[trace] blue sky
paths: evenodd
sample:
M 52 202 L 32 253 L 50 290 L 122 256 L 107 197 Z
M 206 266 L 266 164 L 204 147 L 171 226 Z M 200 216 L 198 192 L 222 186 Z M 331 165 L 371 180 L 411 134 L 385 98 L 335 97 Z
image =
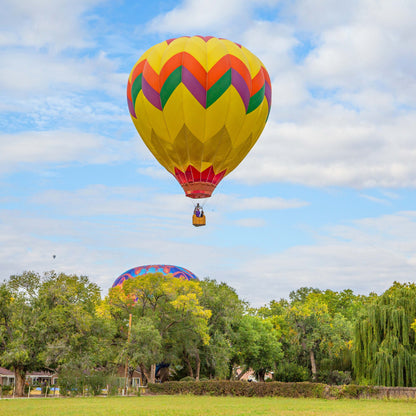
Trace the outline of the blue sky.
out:
M 181 265 L 199 276 L 226 282 L 255 307 L 288 295 L 289 291 L 305 286 L 337 290 L 351 288 L 357 293 L 382 292 L 395 281 L 414 281 L 416 266 L 416 19 L 416 3 L 411 0 L 227 0 L 141 1 L 59 0 L 0 0 L 0 198 L 0 278 L 27 270 L 43 271 L 52 270 L 87 275 L 106 292 L 118 275 L 135 266 L 158 263 Z M 213 197 L 206 201 L 207 227 L 193 228 L 190 223 L 193 206 L 173 177 L 158 165 L 140 139 L 128 114 L 125 93 L 129 71 L 147 48 L 168 38 L 196 34 L 224 37 L 246 46 L 263 61 L 271 77 L 273 90 L 271 115 L 262 136 L 242 164 L 218 186 Z

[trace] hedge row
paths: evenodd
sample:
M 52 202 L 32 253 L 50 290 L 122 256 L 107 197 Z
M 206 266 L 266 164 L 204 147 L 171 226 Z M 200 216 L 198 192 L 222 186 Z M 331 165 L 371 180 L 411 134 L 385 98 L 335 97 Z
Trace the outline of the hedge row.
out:
M 188 382 L 190 381 L 169 382 L 154 384 L 149 384 L 148 393 L 173 395 L 184 394 L 223 396 L 235 396 L 256 397 L 275 396 L 299 398 L 355 398 L 386 397 L 385 391 L 376 387 L 370 386 L 344 385 L 346 386 L 330 386 L 318 383 L 302 382 L 296 383 L 274 382 L 261 383 L 240 381 L 210 381 Z

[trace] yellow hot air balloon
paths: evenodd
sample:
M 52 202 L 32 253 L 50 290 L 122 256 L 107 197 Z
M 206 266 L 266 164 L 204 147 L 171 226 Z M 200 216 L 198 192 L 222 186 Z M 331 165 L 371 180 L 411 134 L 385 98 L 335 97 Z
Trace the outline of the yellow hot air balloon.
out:
M 142 139 L 155 157 L 178 181 L 188 197 L 196 199 L 210 197 L 217 184 L 240 163 L 259 138 L 269 115 L 271 103 L 271 85 L 268 73 L 261 61 L 245 47 L 229 40 L 212 37 L 193 36 L 166 40 L 148 49 L 135 64 L 130 74 L 127 87 L 128 106 L 134 124 Z

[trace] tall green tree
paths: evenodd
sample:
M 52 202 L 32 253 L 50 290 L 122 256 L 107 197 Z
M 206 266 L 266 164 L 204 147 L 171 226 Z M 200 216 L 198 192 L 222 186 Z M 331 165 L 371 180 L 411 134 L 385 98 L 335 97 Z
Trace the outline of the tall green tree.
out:
M 416 386 L 416 344 L 415 333 L 411 327 L 416 318 L 416 285 L 412 283 L 395 283 L 379 297 L 373 299 L 357 321 L 355 327 L 353 350 L 353 364 L 356 377 L 359 382 L 365 382 L 378 385 L 393 386 Z
M 23 396 L 25 379 L 27 372 L 41 369 L 43 365 L 42 354 L 45 350 L 45 335 L 47 328 L 41 313 L 41 308 L 38 302 L 38 294 L 42 281 L 40 275 L 32 272 L 24 272 L 23 274 L 12 276 L 0 286 L 0 361 L 2 365 L 13 370 L 15 374 L 15 387 L 17 396 Z
M 164 275 L 160 273 L 149 274 L 125 281 L 122 286 L 110 289 L 109 294 L 100 308 L 101 313 L 112 318 L 118 328 L 117 341 L 122 348 L 127 343 L 128 315 L 132 313 L 133 325 L 138 324 L 141 330 L 149 331 L 152 327 L 157 329 L 161 342 L 159 351 L 154 350 L 143 356 L 139 364 L 148 381 L 155 382 L 155 371 L 157 360 L 150 364 L 148 360 L 149 354 L 156 359 L 162 356 L 164 362 L 172 363 L 178 360 L 178 345 L 182 345 L 183 341 L 191 334 L 200 338 L 202 343 L 209 343 L 208 320 L 212 312 L 200 305 L 199 298 L 202 292 L 199 283 L 175 278 L 171 275 Z M 130 348 L 134 348 L 134 336 L 130 342 Z M 138 362 L 138 356 L 135 357 L 136 363 Z
M 325 375 L 335 370 L 351 370 L 350 357 L 352 334 L 352 322 L 361 306 L 359 298 L 349 290 L 338 292 L 328 290 L 322 291 L 315 288 L 301 288 L 290 293 L 289 300 L 271 301 L 268 306 L 258 309 L 258 314 L 271 320 L 275 329 L 280 333 L 280 340 L 284 354 L 284 359 L 277 366 L 276 376 L 279 380 L 292 381 L 302 381 L 311 376 L 312 380 L 322 379 Z
M 259 381 L 264 381 L 266 373 L 274 370 L 277 361 L 281 359 L 283 355 L 280 342 L 278 340 L 278 335 L 274 328 L 272 323 L 267 319 L 263 319 L 257 316 L 245 315 L 241 320 L 235 338 L 234 350 L 236 363 L 243 367 L 243 370 L 250 369 L 254 370 Z
M 47 326 L 46 337 L 48 346 L 43 354 L 45 365 L 60 372 L 66 371 L 69 366 L 72 373 L 87 374 L 94 373 L 96 368 L 110 368 L 114 358 L 115 351 L 111 347 L 112 336 L 115 330 L 110 321 L 98 316 L 97 309 L 101 302 L 100 288 L 85 276 L 70 275 L 50 273 L 48 277 L 40 287 L 38 295 L 38 300 L 43 318 Z
M 84 276 L 79 277 L 51 272 L 40 274 L 33 272 L 25 272 L 19 275 L 13 275 L 0 286 L 0 361 L 4 366 L 14 369 L 17 395 L 23 395 L 24 383 L 27 372 L 46 369 L 59 370 L 63 366 L 76 361 L 84 363 L 83 370 L 86 366 L 95 367 L 108 349 L 103 340 L 107 339 L 108 327 L 96 317 L 95 309 L 100 299 L 99 288 Z
M 242 318 L 246 305 L 238 296 L 235 290 L 225 283 L 218 283 L 216 280 L 206 279 L 199 283 L 203 291 L 199 301 L 205 308 L 211 311 L 211 316 L 209 319 L 208 324 L 210 339 L 208 344 L 199 343 L 197 347 L 201 361 L 203 374 L 209 378 L 225 378 L 230 377 L 230 364 L 233 354 L 233 350 L 232 346 L 235 333 Z

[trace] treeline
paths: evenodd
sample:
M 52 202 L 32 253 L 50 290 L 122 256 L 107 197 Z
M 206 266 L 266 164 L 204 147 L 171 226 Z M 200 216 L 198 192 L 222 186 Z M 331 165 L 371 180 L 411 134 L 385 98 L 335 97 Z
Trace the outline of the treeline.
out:
M 313 381 L 331 384 L 356 384 L 395 386 L 416 386 L 416 287 L 413 283 L 403 284 L 395 283 L 384 294 L 356 295 L 349 289 L 339 292 L 305 287 L 291 292 L 288 299 L 275 300 L 260 308 L 253 308 L 239 298 L 234 289 L 225 284 L 208 279 L 199 282 L 182 280 L 160 274 L 149 274 L 125 281 L 122 287 L 114 287 L 103 300 L 99 288 L 86 277 L 49 272 L 42 275 L 32 272 L 11 276 L 0 285 L 0 365 L 15 371 L 16 393 L 23 395 L 26 374 L 31 371 L 44 370 L 57 372 L 60 385 L 70 389 L 71 381 L 77 379 L 99 380 L 114 377 L 120 367 L 128 364 L 128 372 L 138 369 L 148 382 L 190 379 L 241 379 L 246 371 L 253 370 L 259 382 L 268 378 L 278 381 Z

